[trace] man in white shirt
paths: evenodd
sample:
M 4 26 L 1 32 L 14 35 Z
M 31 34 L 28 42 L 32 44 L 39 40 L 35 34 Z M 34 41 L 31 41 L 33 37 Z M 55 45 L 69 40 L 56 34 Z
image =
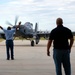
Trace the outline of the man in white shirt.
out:
M 14 51 L 13 48 L 14 48 L 13 38 L 14 34 L 16 31 L 17 28 L 19 28 L 20 25 L 21 25 L 21 22 L 19 22 L 19 24 L 15 28 L 8 27 L 7 30 L 0 26 L 0 27 L 4 32 L 5 33 L 5 38 L 6 38 L 6 53 L 7 53 L 7 60 L 9 60 L 11 55 L 11 60 L 14 60 Z M 10 52 L 9 49 L 10 49 Z M 11 52 L 11 53 L 10 53 Z

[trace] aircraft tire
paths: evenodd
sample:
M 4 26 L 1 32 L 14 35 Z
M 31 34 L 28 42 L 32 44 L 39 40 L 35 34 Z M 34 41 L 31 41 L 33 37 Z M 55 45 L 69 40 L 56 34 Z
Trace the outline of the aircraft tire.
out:
M 38 44 L 38 42 L 35 43 Z
M 31 44 L 31 46 L 34 46 L 34 41 L 32 39 Z

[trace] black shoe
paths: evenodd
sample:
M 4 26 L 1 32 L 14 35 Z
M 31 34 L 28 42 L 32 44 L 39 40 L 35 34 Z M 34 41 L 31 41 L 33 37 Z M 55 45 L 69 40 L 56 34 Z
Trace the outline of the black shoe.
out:
M 11 60 L 14 60 L 14 58 L 11 58 Z
M 9 58 L 6 59 L 9 60 Z

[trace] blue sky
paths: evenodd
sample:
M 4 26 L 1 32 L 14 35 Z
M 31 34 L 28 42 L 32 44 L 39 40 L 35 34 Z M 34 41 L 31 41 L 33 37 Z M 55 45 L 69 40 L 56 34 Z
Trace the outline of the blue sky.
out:
M 13 24 L 14 24 L 15 18 L 16 16 L 20 17 L 18 18 L 18 22 L 21 21 L 22 21 L 22 24 L 26 23 L 24 22 L 29 22 L 33 23 L 33 27 L 34 27 L 36 22 L 38 22 L 39 28 L 39 30 L 51 30 L 56 27 L 56 20 L 59 16 L 60 17 L 63 19 L 64 23 L 63 25 L 69 28 L 73 31 L 75 31 L 75 0 L 0 0 L 0 25 L 4 27 L 5 27 L 9 26 L 6 24 L 6 21 L 8 21 Z

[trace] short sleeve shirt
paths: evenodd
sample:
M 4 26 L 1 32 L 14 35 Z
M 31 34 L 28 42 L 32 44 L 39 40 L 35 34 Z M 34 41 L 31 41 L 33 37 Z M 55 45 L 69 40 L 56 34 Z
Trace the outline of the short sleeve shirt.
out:
M 5 34 L 6 40 L 13 40 L 13 36 L 16 30 L 15 28 L 10 30 L 3 29 L 3 30 Z
M 58 26 L 56 28 L 52 30 L 49 36 L 49 40 L 53 40 L 53 43 L 54 49 L 69 49 L 69 44 L 68 39 L 73 38 L 73 35 L 70 29 L 67 28 L 62 25 Z

